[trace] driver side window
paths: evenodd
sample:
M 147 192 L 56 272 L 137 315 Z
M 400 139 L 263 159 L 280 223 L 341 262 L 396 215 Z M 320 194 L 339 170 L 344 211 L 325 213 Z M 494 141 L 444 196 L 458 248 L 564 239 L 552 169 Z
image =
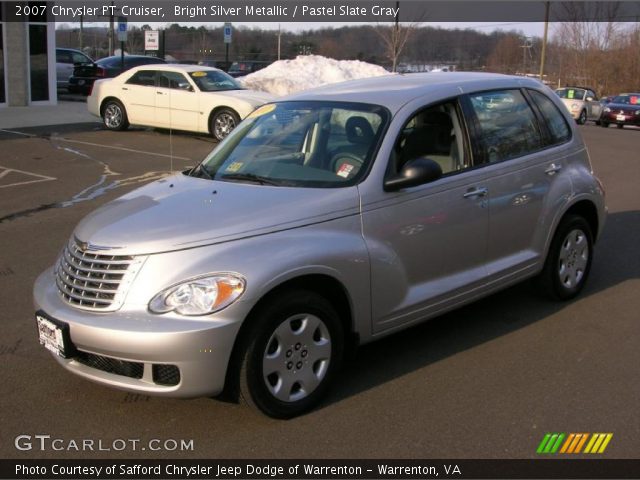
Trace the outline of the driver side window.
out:
M 457 105 L 453 102 L 447 102 L 442 104 L 431 106 L 419 112 L 410 119 L 405 126 L 397 142 L 394 150 L 397 174 L 408 161 L 423 157 L 427 157 L 440 165 L 443 175 L 450 174 L 462 170 L 468 166 L 465 158 L 462 128 L 459 119 Z

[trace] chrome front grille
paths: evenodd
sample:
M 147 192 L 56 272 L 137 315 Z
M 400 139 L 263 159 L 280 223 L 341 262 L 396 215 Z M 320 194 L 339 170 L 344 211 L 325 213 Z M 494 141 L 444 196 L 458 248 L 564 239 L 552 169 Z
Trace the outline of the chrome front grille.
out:
M 140 258 L 123 255 L 115 255 L 96 253 L 80 249 L 72 239 L 62 253 L 56 266 L 55 276 L 58 290 L 63 299 L 76 307 L 90 310 L 105 311 L 112 311 L 118 309 L 122 304 L 128 286 L 137 273 L 142 262 Z

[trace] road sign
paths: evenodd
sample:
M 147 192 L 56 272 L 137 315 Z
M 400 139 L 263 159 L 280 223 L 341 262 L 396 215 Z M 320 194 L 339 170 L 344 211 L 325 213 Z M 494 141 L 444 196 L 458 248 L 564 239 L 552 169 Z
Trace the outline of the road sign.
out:
M 118 17 L 118 41 L 124 42 L 127 41 L 127 21 L 126 17 Z
M 232 39 L 232 24 L 228 22 L 224 24 L 224 43 L 226 44 L 230 44 Z
M 145 42 L 144 51 L 159 51 L 159 31 L 155 30 L 146 30 L 145 33 Z

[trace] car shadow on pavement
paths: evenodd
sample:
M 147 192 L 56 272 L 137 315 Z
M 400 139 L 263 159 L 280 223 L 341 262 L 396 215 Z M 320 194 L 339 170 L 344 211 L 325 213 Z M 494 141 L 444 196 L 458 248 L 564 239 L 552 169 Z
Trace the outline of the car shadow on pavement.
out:
M 39 126 L 4 129 L 0 130 L 0 140 L 14 140 L 18 138 L 33 137 L 47 138 L 52 136 L 69 135 L 67 134 L 90 132 L 101 130 L 103 129 L 102 125 L 97 122 L 88 122 Z
M 345 363 L 334 388 L 321 408 L 358 394 L 402 376 L 525 327 L 559 312 L 572 303 L 616 286 L 628 280 L 640 278 L 640 257 L 637 252 L 640 235 L 640 211 L 629 211 L 610 214 L 601 237 L 596 245 L 594 261 L 588 282 L 585 288 L 575 300 L 568 302 L 554 302 L 541 295 L 534 287 L 533 282 L 527 281 L 426 322 L 361 347 Z

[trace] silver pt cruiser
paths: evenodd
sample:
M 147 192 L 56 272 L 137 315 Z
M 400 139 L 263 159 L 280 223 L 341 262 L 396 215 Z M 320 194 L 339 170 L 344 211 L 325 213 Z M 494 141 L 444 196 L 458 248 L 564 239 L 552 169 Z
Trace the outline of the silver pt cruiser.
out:
M 569 114 L 552 91 L 532 79 L 489 74 L 444 73 L 389 76 L 343 83 L 301 93 L 263 106 L 252 113 L 195 168 L 144 186 L 101 207 L 79 223 L 55 265 L 37 278 L 34 293 L 39 340 L 65 369 L 98 383 L 141 393 L 179 397 L 207 396 L 230 392 L 272 417 L 291 417 L 311 409 L 326 392 L 347 349 L 388 335 L 531 277 L 551 296 L 565 301 L 581 291 L 591 268 L 595 242 L 605 222 L 604 190 L 591 168 L 586 148 Z

